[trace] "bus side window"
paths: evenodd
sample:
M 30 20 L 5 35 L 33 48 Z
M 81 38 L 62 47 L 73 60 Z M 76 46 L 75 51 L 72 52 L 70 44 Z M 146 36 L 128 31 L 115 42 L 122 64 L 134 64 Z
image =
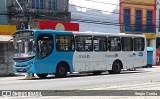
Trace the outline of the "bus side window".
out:
M 137 51 L 143 51 L 145 46 L 144 39 L 145 38 L 139 38 L 141 37 L 137 38 L 139 37 L 135 38 L 134 39 L 134 50 Z
M 102 36 L 94 36 L 93 41 L 94 47 L 94 51 L 107 51 L 107 38 Z
M 57 51 L 74 51 L 75 47 L 74 40 L 74 36 L 72 35 L 57 35 L 56 38 L 56 47 Z
M 93 48 L 92 45 L 93 47 L 92 41 L 92 37 L 90 36 L 76 36 L 76 50 L 79 51 L 92 51 L 93 49 Z
M 121 51 L 121 48 L 120 37 L 116 37 L 112 36 L 114 37 L 108 37 L 109 41 L 108 39 L 108 47 L 109 51 Z

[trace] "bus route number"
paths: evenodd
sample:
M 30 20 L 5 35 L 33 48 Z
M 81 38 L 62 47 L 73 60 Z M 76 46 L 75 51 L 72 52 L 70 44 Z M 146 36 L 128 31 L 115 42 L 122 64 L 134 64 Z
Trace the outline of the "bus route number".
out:
M 90 55 L 79 55 L 79 58 L 90 58 Z

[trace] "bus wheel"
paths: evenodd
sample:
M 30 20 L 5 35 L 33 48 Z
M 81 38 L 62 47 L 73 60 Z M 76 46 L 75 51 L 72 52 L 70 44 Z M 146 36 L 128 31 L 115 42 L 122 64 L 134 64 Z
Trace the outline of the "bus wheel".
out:
M 47 77 L 48 74 L 36 74 L 39 78 L 43 79 Z
M 121 71 L 122 64 L 118 61 L 115 61 L 112 66 L 112 70 L 107 72 L 111 73 L 109 74 L 119 74 Z
M 56 71 L 56 72 L 55 76 L 59 78 L 61 78 L 66 77 L 67 73 L 67 68 L 66 64 L 62 63 L 58 64 Z
M 93 72 L 94 75 L 99 75 L 103 72 Z

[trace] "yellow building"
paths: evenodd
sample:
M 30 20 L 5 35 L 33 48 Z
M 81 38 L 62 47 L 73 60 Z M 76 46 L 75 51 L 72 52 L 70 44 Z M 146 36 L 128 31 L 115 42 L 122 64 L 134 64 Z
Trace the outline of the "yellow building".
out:
M 120 31 L 124 33 L 144 34 L 146 35 L 147 41 L 147 46 L 150 46 L 156 48 L 156 2 L 158 1 L 154 0 L 120 0 L 120 13 L 119 17 L 120 25 Z M 153 64 L 155 64 L 155 51 L 153 54 Z
M 156 28 L 156 0 L 120 0 L 120 22 L 121 26 L 120 28 L 121 32 L 134 33 L 141 33 L 145 34 L 148 39 L 155 39 L 156 35 L 156 30 L 155 32 Z

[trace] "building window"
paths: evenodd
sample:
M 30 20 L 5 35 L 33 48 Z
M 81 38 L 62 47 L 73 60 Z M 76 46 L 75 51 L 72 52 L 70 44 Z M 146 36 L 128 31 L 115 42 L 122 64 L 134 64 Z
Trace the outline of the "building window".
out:
M 40 9 L 43 9 L 44 5 L 44 4 L 43 0 L 40 0 Z
M 136 10 L 136 21 L 135 32 L 142 32 L 142 11 L 140 10 Z
M 34 8 L 35 10 L 36 6 L 36 0 L 32 0 L 32 8 Z
M 35 9 L 44 9 L 45 2 L 43 1 L 45 0 L 32 0 L 32 8 Z
M 153 32 L 154 28 L 153 30 L 153 23 L 152 25 L 153 21 L 152 23 L 153 15 L 153 11 L 147 11 L 147 23 L 146 32 Z
M 124 9 L 124 31 L 126 32 L 130 32 L 131 28 L 130 27 L 130 9 Z
M 56 7 L 57 0 L 49 0 L 48 5 L 49 3 L 49 10 L 54 10 L 58 7 Z

